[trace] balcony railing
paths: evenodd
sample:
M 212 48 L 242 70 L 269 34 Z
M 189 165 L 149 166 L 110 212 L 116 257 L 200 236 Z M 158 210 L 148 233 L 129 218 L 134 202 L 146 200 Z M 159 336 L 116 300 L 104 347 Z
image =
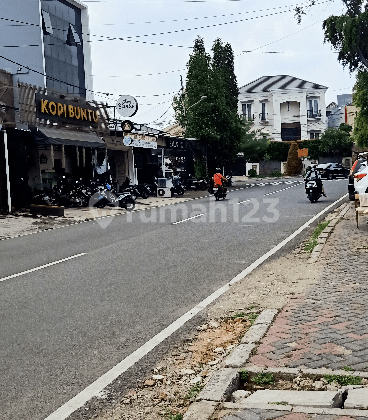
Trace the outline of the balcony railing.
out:
M 259 116 L 260 121 L 263 122 L 267 122 L 268 120 L 268 113 L 260 113 Z
M 243 118 L 247 121 L 254 121 L 255 119 L 255 117 L 253 113 L 251 116 L 244 114 L 243 113 Z
M 321 118 L 321 111 L 309 110 L 307 110 L 307 118 Z

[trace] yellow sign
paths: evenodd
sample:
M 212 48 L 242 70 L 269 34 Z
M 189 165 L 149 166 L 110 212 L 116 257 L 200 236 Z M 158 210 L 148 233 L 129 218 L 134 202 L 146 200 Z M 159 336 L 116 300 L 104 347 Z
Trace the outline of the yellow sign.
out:
M 89 106 L 89 104 L 82 104 L 85 106 L 80 106 L 73 102 L 45 95 L 36 94 L 37 112 L 37 117 L 41 119 L 48 119 L 46 120 L 61 122 L 96 126 L 99 119 L 98 107 Z
M 74 118 L 78 120 L 84 120 L 97 123 L 98 121 L 98 112 L 90 109 L 87 109 L 71 105 L 62 104 L 60 103 L 41 99 L 41 113 L 50 114 L 54 116 L 61 116 L 69 118 Z

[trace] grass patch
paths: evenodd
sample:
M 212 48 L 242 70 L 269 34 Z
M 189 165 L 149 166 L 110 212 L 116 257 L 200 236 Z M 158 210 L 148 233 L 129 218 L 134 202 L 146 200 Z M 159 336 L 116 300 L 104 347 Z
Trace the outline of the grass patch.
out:
M 192 386 L 185 397 L 185 399 L 190 400 L 194 398 L 201 392 L 205 385 L 198 383 Z
M 330 222 L 331 221 L 326 221 L 318 224 L 316 228 L 313 232 L 311 236 L 304 246 L 304 251 L 311 253 L 315 247 L 318 243 L 318 238 L 322 231 L 327 227 Z
M 250 321 L 251 325 L 253 325 L 259 314 L 253 313 L 249 313 L 249 314 L 242 312 L 241 313 L 237 313 L 231 316 L 230 318 L 234 320 L 234 319 L 241 318 L 245 318 Z
M 251 325 L 253 325 L 255 321 L 259 315 L 259 314 L 254 313 L 250 313 L 249 315 L 248 313 L 248 317 L 247 315 L 249 322 L 250 320 Z
M 363 378 L 354 376 L 336 375 L 324 375 L 324 379 L 330 384 L 333 382 L 335 382 L 342 386 L 353 385 L 360 385 Z
M 344 369 L 342 370 L 348 371 L 346 372 L 354 371 L 354 369 L 350 368 L 352 367 L 346 366 L 342 368 Z
M 249 377 L 249 372 L 242 370 L 239 372 L 240 378 L 241 380 L 245 382 L 247 382 Z
M 183 414 L 174 414 L 176 415 L 170 414 L 168 418 L 168 420 L 183 420 Z
M 183 420 L 183 414 L 172 414 L 171 410 L 170 410 L 166 408 L 165 411 L 167 412 L 164 415 L 165 419 L 170 420 Z
M 273 384 L 274 382 L 274 377 L 272 373 L 265 373 L 261 372 L 252 377 L 250 381 L 254 382 L 259 385 L 264 384 Z

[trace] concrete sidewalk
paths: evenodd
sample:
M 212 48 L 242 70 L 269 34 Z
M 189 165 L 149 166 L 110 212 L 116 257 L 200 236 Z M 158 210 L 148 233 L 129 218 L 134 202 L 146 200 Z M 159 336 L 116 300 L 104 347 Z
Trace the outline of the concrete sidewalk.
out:
M 358 230 L 355 223 L 355 212 L 353 203 L 347 203 L 334 222 L 335 226 L 321 251 L 317 253 L 319 262 L 324 264 L 318 282 L 303 295 L 294 296 L 289 302 L 267 325 L 255 325 L 229 357 L 225 366 L 202 392 L 184 416 L 184 420 L 238 420 L 285 419 L 296 420 L 340 420 L 368 418 L 368 317 L 368 280 L 367 276 L 368 256 L 368 226 L 363 220 Z M 263 385 L 257 386 L 250 392 L 239 378 L 239 371 L 245 371 L 248 376 L 260 373 L 273 374 L 276 382 L 269 387 Z M 325 381 L 326 375 L 335 375 L 332 384 Z M 343 386 L 337 381 L 347 381 L 356 385 Z M 308 263 L 313 263 L 316 258 L 311 258 Z M 301 387 L 294 390 L 297 383 Z

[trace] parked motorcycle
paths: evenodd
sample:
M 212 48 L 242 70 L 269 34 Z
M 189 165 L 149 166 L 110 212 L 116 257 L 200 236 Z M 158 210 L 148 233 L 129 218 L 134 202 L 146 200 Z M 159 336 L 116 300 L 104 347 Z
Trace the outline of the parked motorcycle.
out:
M 183 186 L 179 177 L 173 177 L 172 179 L 173 185 L 171 188 L 171 194 L 183 195 L 185 191 L 184 187 Z
M 189 176 L 185 181 L 183 186 L 184 186 L 185 189 L 190 190 L 201 190 L 203 191 L 207 189 L 208 187 L 208 180 L 203 178 L 204 179 L 199 179 L 193 178 Z
M 116 192 L 109 183 L 104 183 L 106 184 L 96 186 L 96 190 L 94 194 L 90 197 L 89 205 L 95 207 L 102 208 L 108 205 L 117 207 L 121 207 L 130 210 L 134 209 L 135 205 L 135 199 L 133 195 L 127 190 L 120 193 L 116 193 Z

